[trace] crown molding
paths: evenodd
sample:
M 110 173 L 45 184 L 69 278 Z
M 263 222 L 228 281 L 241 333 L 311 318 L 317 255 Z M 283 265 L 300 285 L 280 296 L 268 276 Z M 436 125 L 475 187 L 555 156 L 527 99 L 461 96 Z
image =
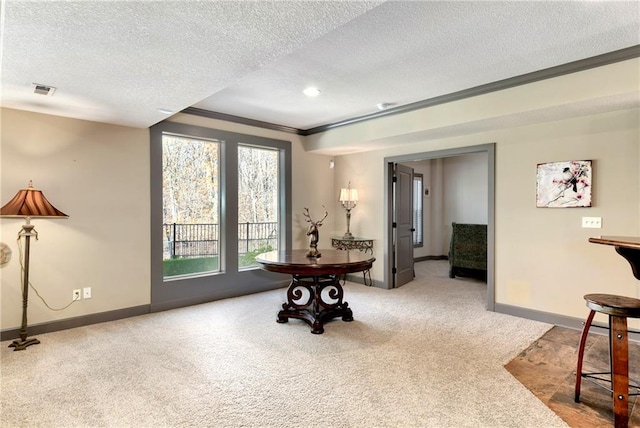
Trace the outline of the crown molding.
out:
M 304 135 L 304 131 L 296 128 L 252 119 L 203 109 L 193 107 L 189 107 L 179 112 L 182 113 L 215 119 L 241 124 L 289 133 L 300 135 Z

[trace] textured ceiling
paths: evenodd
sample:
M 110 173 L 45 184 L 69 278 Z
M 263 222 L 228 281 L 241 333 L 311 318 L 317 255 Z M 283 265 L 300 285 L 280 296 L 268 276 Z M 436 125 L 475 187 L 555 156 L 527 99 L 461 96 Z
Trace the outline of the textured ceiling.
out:
M 158 108 L 179 112 L 188 106 L 305 130 L 377 112 L 375 105 L 383 101 L 397 107 L 640 44 L 640 2 L 583 1 L 551 2 L 312 1 L 42 1 L 3 0 L 1 102 L 6 107 L 137 127 L 148 127 L 166 118 Z M 32 82 L 57 87 L 53 96 L 33 95 Z M 311 84 L 323 91 L 318 98 L 307 98 L 301 91 Z

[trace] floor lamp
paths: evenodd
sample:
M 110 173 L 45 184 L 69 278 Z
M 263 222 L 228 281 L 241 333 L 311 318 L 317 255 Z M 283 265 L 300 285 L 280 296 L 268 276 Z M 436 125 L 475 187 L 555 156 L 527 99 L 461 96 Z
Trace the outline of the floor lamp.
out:
M 22 321 L 18 339 L 14 340 L 9 346 L 14 348 L 14 351 L 23 350 L 28 346 L 40 343 L 38 339 L 34 338 L 27 338 L 27 314 L 29 282 L 30 242 L 32 236 L 38 239 L 38 234 L 34 227 L 30 222 L 32 217 L 53 218 L 67 218 L 68 216 L 57 209 L 48 201 L 40 190 L 34 189 L 31 180 L 27 189 L 23 189 L 18 192 L 15 197 L 0 209 L 0 217 L 24 217 L 26 221 L 18 235 L 18 242 L 21 238 L 25 238 L 24 253 L 24 263 L 22 267 L 22 295 L 23 299 L 22 312 Z

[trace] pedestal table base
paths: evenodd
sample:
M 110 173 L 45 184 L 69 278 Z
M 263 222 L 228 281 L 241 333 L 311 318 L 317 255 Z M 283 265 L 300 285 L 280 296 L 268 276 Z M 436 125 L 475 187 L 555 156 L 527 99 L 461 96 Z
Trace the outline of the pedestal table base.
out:
M 324 331 L 324 323 L 334 318 L 339 317 L 348 322 L 353 320 L 352 310 L 348 307 L 348 303 L 343 301 L 343 289 L 340 283 L 339 275 L 306 276 L 294 275 L 287 291 L 287 302 L 283 303 L 282 309 L 278 314 L 277 322 L 286 323 L 291 318 L 301 319 L 312 327 L 311 333 L 321 335 Z

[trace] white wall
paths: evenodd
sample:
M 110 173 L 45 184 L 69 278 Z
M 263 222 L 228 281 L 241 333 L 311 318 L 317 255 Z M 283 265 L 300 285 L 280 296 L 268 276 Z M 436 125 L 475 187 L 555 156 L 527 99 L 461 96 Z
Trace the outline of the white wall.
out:
M 487 224 L 488 218 L 488 157 L 486 153 L 477 153 L 451 157 L 443 159 L 444 178 L 443 183 L 443 199 L 444 239 L 441 248 L 444 254 L 448 254 L 452 222 L 478 224 Z
M 526 127 L 499 140 L 497 153 L 496 214 L 496 301 L 512 305 L 578 317 L 585 315 L 583 295 L 594 292 L 603 292 L 640 298 L 640 282 L 633 277 L 628 262 L 614 252 L 613 247 L 587 243 L 589 236 L 606 235 L 640 236 L 640 201 L 637 196 L 640 186 L 640 155 L 639 110 L 635 109 L 536 126 Z M 563 209 L 535 208 L 535 172 L 537 163 L 543 162 L 593 159 L 593 207 Z M 599 230 L 581 228 L 581 216 L 597 216 L 603 218 L 603 227 Z
M 443 159 L 444 169 L 444 203 L 445 221 L 449 226 L 451 222 L 465 223 L 486 224 L 488 216 L 487 203 L 488 199 L 488 157 L 486 153 L 476 153 L 450 157 Z
M 72 289 L 92 287 L 93 298 L 75 303 L 63 311 L 52 311 L 30 290 L 28 318 L 30 325 L 82 315 L 148 304 L 150 299 L 149 190 L 149 130 L 137 129 L 7 109 L 2 109 L 1 150 L 1 201 L 5 204 L 32 180 L 54 206 L 69 215 L 68 219 L 36 219 L 32 221 L 40 235 L 38 240 L 32 239 L 30 263 L 30 281 L 52 307 L 59 308 L 71 302 Z M 22 305 L 19 254 L 16 238 L 24 219 L 1 218 L 0 223 L 0 240 L 11 247 L 13 259 L 1 268 L 1 329 L 20 326 Z

